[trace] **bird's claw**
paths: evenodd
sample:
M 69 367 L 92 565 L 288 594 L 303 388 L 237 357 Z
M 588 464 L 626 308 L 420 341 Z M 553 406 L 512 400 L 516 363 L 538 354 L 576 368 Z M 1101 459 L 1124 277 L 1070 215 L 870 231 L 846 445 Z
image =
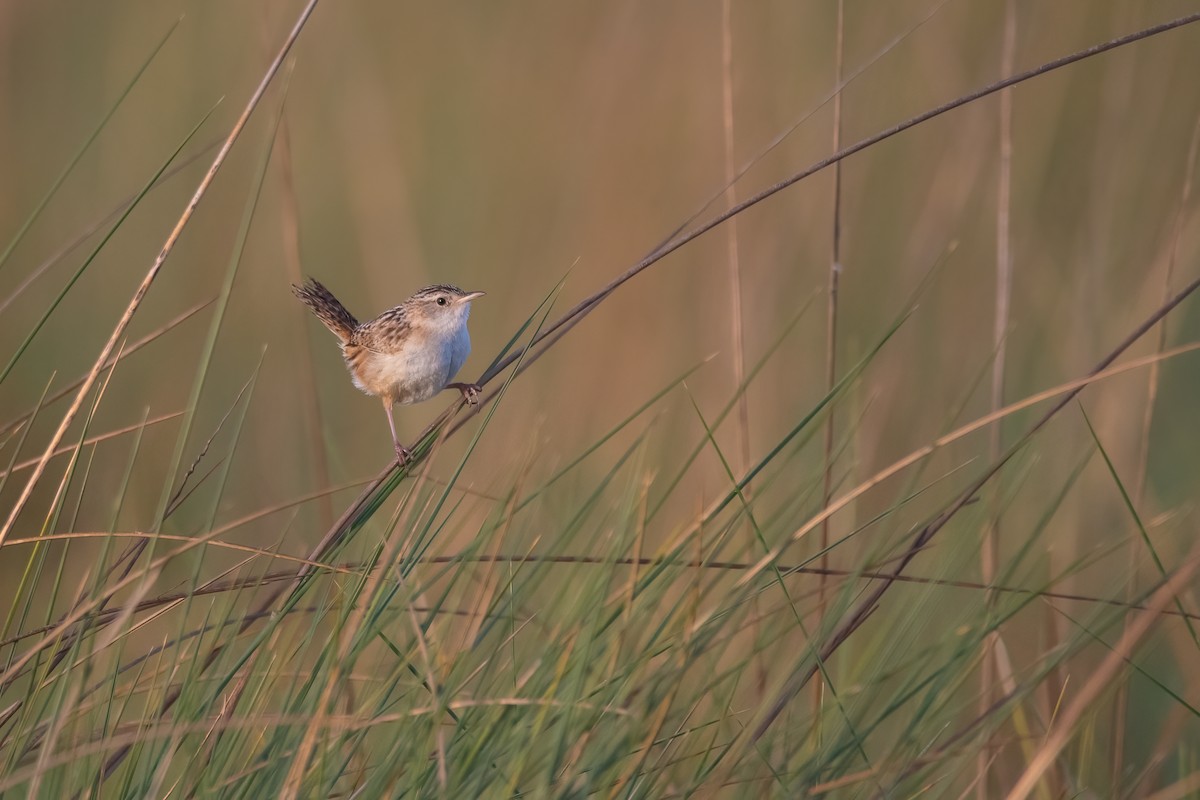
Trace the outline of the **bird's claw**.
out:
M 481 387 L 476 384 L 463 384 L 458 387 L 465 401 L 470 405 L 474 405 L 480 403 L 480 397 Z
M 412 454 L 410 450 L 397 442 L 395 443 L 395 452 L 397 464 L 402 467 L 408 463 Z

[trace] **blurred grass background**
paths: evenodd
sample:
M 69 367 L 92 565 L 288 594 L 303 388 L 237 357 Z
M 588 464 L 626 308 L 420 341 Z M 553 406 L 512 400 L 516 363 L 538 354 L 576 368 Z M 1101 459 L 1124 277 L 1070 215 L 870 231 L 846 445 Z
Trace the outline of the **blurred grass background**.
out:
M 294 50 L 283 117 L 182 461 L 191 463 L 263 359 L 239 434 L 218 433 L 210 458 L 229 458 L 220 521 L 376 474 L 392 452 L 382 410 L 351 387 L 333 341 L 291 296 L 287 286 L 302 272 L 324 281 L 357 316 L 367 319 L 435 281 L 487 291 L 470 320 L 475 350 L 463 373 L 472 380 L 568 271 L 556 309 L 565 309 L 638 260 L 725 185 L 721 2 L 424 4 L 361 1 L 320 5 Z M 1178 287 L 1195 277 L 1200 231 L 1196 194 L 1181 206 L 1188 152 L 1200 114 L 1200 29 L 1187 27 L 1058 71 L 1013 89 L 1011 201 L 1012 296 L 1004 368 L 1006 403 L 1080 376 Z M 996 294 L 999 97 L 989 97 L 873 147 L 842 164 L 842 267 L 836 349 L 839 376 L 869 352 L 937 264 L 917 309 L 836 406 L 837 482 L 843 492 L 954 426 L 988 413 Z M 0 239 L 12 237 L 172 23 L 179 26 L 0 271 L 0 297 L 12 297 L 42 262 L 140 188 L 216 100 L 225 97 L 184 155 L 224 136 L 298 12 L 295 2 L 0 4 Z M 518 485 L 537 487 L 686 369 L 716 355 L 639 421 L 620 431 L 546 494 L 505 550 L 549 549 L 628 447 L 639 447 L 612 508 L 645 491 L 652 505 L 705 431 L 688 395 L 709 422 L 736 395 L 727 230 L 719 227 L 627 284 L 510 387 L 450 495 L 458 505 L 434 549 L 457 553 Z M 998 556 L 1030 587 L 1125 599 L 1161 578 L 1095 442 L 1102 443 L 1167 569 L 1180 566 L 1194 539 L 1200 466 L 1195 420 L 1200 377 L 1193 354 L 1163 363 L 1146 444 L 1147 369 L 1108 379 L 1082 395 L 1094 440 L 1077 405 L 1064 410 L 914 566 L 913 573 L 979 582 L 979 552 L 989 517 L 1003 503 Z M 812 305 L 746 390 L 748 463 L 733 415 L 714 434 L 735 475 L 757 462 L 824 397 L 834 172 L 825 170 L 737 217 L 746 363 L 757 363 L 807 303 Z M 905 2 L 845 5 L 845 75 L 887 50 L 843 91 L 842 142 L 847 144 L 1000 77 L 1006 3 Z M 733 4 L 731 19 L 734 163 L 742 166 L 807 113 L 814 112 L 735 184 L 740 199 L 830 153 L 837 6 L 832 2 Z M 1180 698 L 1138 675 L 1127 680 L 1128 721 L 1116 735 L 1113 694 L 1104 695 L 1047 791 L 1137 796 L 1186 778 L 1198 765 L 1197 685 L 1197 646 L 1178 618 L 1166 618 L 1137 661 Z M 0 422 L 17 418 L 88 369 L 210 160 L 205 155 L 153 190 L 75 284 L 0 386 Z M 131 342 L 218 293 L 282 95 L 283 79 L 273 86 L 132 324 Z M 61 530 L 150 530 L 180 427 L 176 418 L 118 437 L 82 451 L 89 470 L 66 491 Z M 118 365 L 89 430 L 101 434 L 186 409 L 212 309 L 206 309 Z M 835 538 L 887 511 L 888 538 L 856 537 L 830 554 L 840 569 L 872 564 L 910 526 L 938 512 L 990 458 L 986 432 L 939 450 L 925 466 L 924 482 L 961 469 L 902 509 L 911 474 L 885 481 L 831 521 Z M 943 647 L 988 615 L 984 591 L 900 586 L 830 668 L 850 683 L 905 630 L 905 646 Z M 1017 2 L 1016 71 L 1197 8 L 1193 2 Z M 781 540 L 821 509 L 822 435 L 815 434 L 753 503 Z M 238 529 L 228 540 L 303 556 L 358 491 L 352 488 Z M 649 554 L 731 485 L 716 449 L 707 446 L 644 535 Z M 1079 630 L 1045 604 L 1033 603 L 1001 627 L 1014 670 L 1025 677 Z M 0 315 L 7 360 L 99 239 L 97 234 L 16 294 Z M 988 778 L 975 784 L 975 760 L 940 774 L 938 795 L 1003 792 L 1029 755 L 1004 721 L 978 751 L 988 753 Z M 1108 651 L 1095 644 L 1062 654 L 1032 703 L 1044 723 Z M 20 588 L 47 621 L 66 611 L 103 545 L 80 540 L 66 548 L 55 607 L 45 586 Z M 68 460 L 56 459 L 11 536 L 30 537 L 40 530 Z M 169 565 L 153 591 L 179 587 L 242 556 L 215 552 Z M 166 521 L 164 532 L 188 536 L 205 529 L 211 484 Z M 1168 347 L 1200 336 L 1200 306 L 1191 300 L 1166 320 Z M 763 658 L 739 699 L 759 703 L 790 668 Z M 39 413 L 16 460 L 37 457 L 66 404 Z M 460 435 L 439 450 L 428 475 L 448 481 L 468 442 Z M 401 435 L 412 439 L 442 408 L 435 402 L 399 412 Z M 961 723 L 978 700 L 977 661 L 960 664 Z M 605 538 L 609 517 L 598 511 L 591 534 L 571 533 L 576 555 Z M 812 786 L 818 771 L 754 787 L 766 795 Z M 6 546 L 0 572 L 15 587 L 29 556 Z M 1037 408 L 1000 423 L 1005 446 L 1038 415 Z M 130 636 L 129 653 L 161 643 L 164 633 L 147 627 Z M 29 473 L 15 472 L 0 494 L 8 510 Z M 790 726 L 801 740 L 813 723 L 798 721 L 812 697 L 806 689 Z M 869 782 L 838 790 L 859 797 L 886 790 Z M 1136 345 L 1131 356 L 1155 352 L 1157 332 Z M 1058 507 L 1055 499 L 1078 464 L 1086 464 Z M 628 789 L 662 797 L 671 781 Z M 815 577 L 795 576 L 796 594 L 816 588 Z M 785 561 L 817 552 L 807 539 Z M 738 790 L 700 783 L 705 796 Z

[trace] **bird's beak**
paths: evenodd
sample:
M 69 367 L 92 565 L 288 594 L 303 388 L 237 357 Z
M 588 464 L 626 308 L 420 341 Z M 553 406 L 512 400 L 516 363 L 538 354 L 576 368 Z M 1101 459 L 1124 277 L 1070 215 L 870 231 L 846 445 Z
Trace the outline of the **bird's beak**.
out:
M 460 303 L 467 303 L 477 298 L 485 295 L 486 293 L 482 291 L 474 291 L 466 294 L 459 298 L 457 302 Z

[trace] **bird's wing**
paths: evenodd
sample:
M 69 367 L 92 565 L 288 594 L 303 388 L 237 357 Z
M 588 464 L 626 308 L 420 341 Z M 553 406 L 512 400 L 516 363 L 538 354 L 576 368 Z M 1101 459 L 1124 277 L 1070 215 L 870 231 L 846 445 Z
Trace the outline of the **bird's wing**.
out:
M 398 306 L 382 313 L 377 317 L 359 326 L 352 335 L 349 343 L 379 353 L 393 353 L 399 349 L 408 338 L 412 328 L 403 307 Z

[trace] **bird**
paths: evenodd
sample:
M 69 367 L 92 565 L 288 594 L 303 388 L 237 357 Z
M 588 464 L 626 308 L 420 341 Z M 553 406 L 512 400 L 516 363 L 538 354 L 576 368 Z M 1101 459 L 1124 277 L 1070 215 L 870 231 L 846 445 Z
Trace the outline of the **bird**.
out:
M 406 301 L 361 324 L 326 287 L 311 277 L 301 285 L 292 284 L 292 291 L 336 337 L 355 386 L 368 395 L 379 397 L 386 412 L 398 463 L 404 466 L 411 456 L 411 451 L 402 445 L 397 435 L 393 417 L 393 406 L 422 402 L 447 389 L 458 389 L 469 404 L 479 403 L 480 386 L 473 383 L 451 382 L 466 361 L 471 347 L 467 324 L 472 301 L 486 293 L 481 291 L 465 291 L 451 284 L 436 284 L 420 289 Z

